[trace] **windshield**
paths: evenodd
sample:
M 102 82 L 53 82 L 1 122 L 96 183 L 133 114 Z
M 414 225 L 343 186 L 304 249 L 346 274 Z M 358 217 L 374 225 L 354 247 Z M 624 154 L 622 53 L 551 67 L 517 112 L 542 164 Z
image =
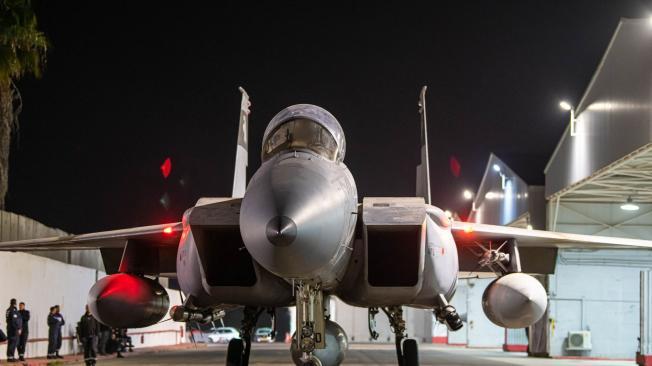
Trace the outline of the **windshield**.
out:
M 319 124 L 311 120 L 301 118 L 288 121 L 279 126 L 268 138 L 264 143 L 263 152 L 263 162 L 281 150 L 308 149 L 332 161 L 337 157 L 337 144 L 331 133 Z

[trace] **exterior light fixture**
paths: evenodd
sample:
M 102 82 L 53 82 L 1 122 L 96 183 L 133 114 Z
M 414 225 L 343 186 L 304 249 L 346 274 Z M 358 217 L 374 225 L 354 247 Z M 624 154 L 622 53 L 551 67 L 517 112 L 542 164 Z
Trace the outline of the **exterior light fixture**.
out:
M 466 200 L 471 200 L 473 197 L 473 193 L 469 190 L 468 189 L 463 191 L 463 198 Z
M 632 198 L 630 195 L 627 199 L 626 203 L 620 206 L 621 210 L 628 211 L 635 211 L 639 210 L 639 206 L 633 202 Z
M 559 104 L 560 108 L 562 108 L 564 110 L 568 111 L 572 110 L 572 106 L 566 101 L 561 101 Z
M 452 217 L 452 212 L 449 210 L 445 210 L 444 212 L 447 218 L 451 219 Z
M 492 168 L 493 168 L 494 171 L 499 172 L 501 171 L 501 167 L 497 164 L 493 164 Z
M 566 101 L 561 101 L 559 104 L 560 108 L 566 111 L 570 111 L 570 133 L 571 137 L 576 135 L 576 130 L 575 125 L 576 127 L 575 111 L 574 107 L 569 103 Z

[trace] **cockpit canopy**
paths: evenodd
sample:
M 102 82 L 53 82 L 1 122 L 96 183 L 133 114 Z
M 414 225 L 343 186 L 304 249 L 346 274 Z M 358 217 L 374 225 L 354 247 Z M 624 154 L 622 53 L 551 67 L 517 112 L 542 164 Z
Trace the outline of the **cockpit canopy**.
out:
M 301 104 L 288 107 L 277 114 L 268 125 L 263 139 L 262 158 L 264 162 L 281 151 L 294 150 L 309 150 L 331 161 L 342 161 L 345 153 L 345 142 L 344 135 L 338 121 L 327 111 L 320 107 L 307 104 Z
M 268 137 L 263 148 L 263 161 L 283 150 L 300 150 L 307 149 L 316 153 L 329 160 L 334 161 L 337 156 L 337 144 L 334 138 L 329 131 L 317 123 L 311 120 L 303 118 L 297 118 L 285 122 L 276 129 L 271 136 Z

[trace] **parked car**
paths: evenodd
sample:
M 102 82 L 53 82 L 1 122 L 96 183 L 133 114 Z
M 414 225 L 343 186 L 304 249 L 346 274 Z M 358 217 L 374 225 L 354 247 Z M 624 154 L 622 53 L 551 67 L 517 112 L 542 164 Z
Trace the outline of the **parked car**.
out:
M 272 336 L 272 328 L 266 327 L 262 327 L 257 329 L 256 329 L 254 338 L 255 342 L 267 342 L 269 343 L 274 342 L 274 338 Z
M 239 331 L 232 327 L 219 327 L 206 336 L 210 343 L 228 343 L 232 339 L 236 338 L 240 338 Z

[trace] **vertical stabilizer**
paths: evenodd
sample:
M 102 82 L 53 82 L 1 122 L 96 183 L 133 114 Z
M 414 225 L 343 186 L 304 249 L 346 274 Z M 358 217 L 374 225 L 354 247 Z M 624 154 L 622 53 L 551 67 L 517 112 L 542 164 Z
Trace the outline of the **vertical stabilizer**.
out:
M 237 198 L 241 198 L 245 196 L 246 186 L 248 158 L 248 120 L 250 112 L 250 108 L 251 104 L 247 92 L 240 86 L 239 90 L 242 94 L 239 123 L 237 146 L 234 175 L 232 197 Z
M 421 156 L 420 163 L 417 167 L 416 172 L 416 197 L 423 197 L 427 204 L 431 204 L 430 180 L 429 169 L 428 144 L 427 129 L 426 103 L 425 98 L 427 86 L 423 86 L 421 90 L 418 103 L 420 116 L 421 136 L 420 142 L 421 144 Z

